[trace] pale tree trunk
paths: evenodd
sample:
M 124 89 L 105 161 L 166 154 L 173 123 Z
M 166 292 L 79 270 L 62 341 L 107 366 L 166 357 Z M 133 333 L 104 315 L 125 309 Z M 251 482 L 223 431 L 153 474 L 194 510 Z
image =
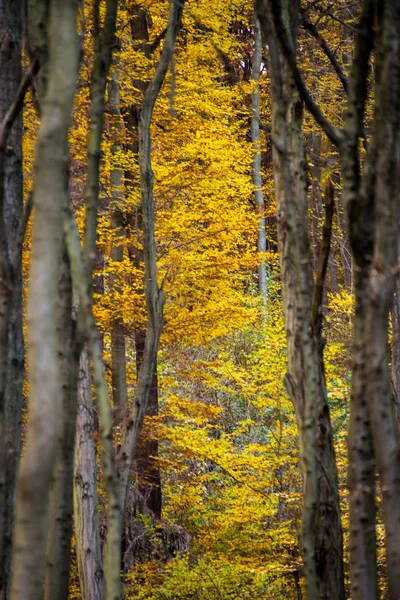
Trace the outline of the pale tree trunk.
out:
M 309 246 L 307 185 L 305 153 L 302 126 L 302 105 L 296 90 L 290 68 L 277 46 L 277 35 L 270 11 L 270 3 L 261 1 L 257 8 L 269 51 L 270 63 L 273 152 L 279 247 L 283 293 L 284 313 L 288 347 L 288 372 L 286 376 L 287 389 L 295 408 L 299 431 L 301 461 L 304 486 L 301 542 L 308 599 L 345 599 L 342 548 L 342 536 L 337 477 L 332 432 L 321 350 L 320 317 L 323 283 L 326 271 L 327 256 L 322 256 L 323 264 L 317 270 L 320 279 L 314 287 L 312 273 L 312 258 Z M 291 1 L 273 4 L 280 22 L 283 14 L 291 38 L 290 45 L 297 46 L 298 2 Z
M 69 584 L 72 528 L 73 496 L 75 427 L 76 419 L 78 372 L 80 348 L 78 342 L 75 321 L 72 317 L 72 285 L 68 255 L 64 244 L 60 273 L 58 308 L 58 321 L 59 365 L 62 395 L 62 428 L 58 440 L 57 455 L 50 495 L 50 514 L 49 533 L 47 545 L 47 553 L 44 596 L 45 600 L 63 600 L 68 597 Z
M 97 221 L 99 197 L 100 155 L 104 120 L 106 87 L 115 41 L 115 34 L 118 0 L 107 0 L 105 18 L 101 28 L 100 7 L 100 0 L 94 0 L 93 5 L 93 34 L 95 55 L 91 78 L 91 116 L 87 160 L 88 164 L 85 200 L 85 225 L 84 248 L 82 252 L 76 224 L 71 209 L 67 211 L 64 222 L 68 251 L 71 263 L 73 282 L 79 303 L 79 327 L 86 341 L 92 363 L 94 384 L 99 415 L 100 433 L 102 448 L 101 459 L 108 506 L 107 537 L 104 563 L 105 567 L 106 600 L 119 600 L 121 593 L 120 562 L 121 532 L 121 514 L 114 463 L 113 431 L 112 414 L 103 364 L 102 345 L 93 314 L 93 271 L 96 260 Z M 80 531 L 92 536 L 90 541 L 86 535 L 84 546 L 81 536 L 77 549 L 79 570 L 89 567 L 84 554 L 90 545 L 97 548 L 98 526 L 97 520 L 85 510 L 80 516 L 82 522 L 78 524 Z M 76 456 L 76 471 L 87 476 L 95 496 L 95 471 L 89 474 L 85 470 L 91 456 L 85 457 L 83 450 L 92 453 L 92 444 L 89 438 L 86 444 Z M 81 571 L 81 580 L 96 587 L 87 574 Z M 82 491 L 78 488 L 75 494 L 75 504 Z M 96 559 L 89 562 L 93 568 L 93 563 L 98 564 L 96 551 Z M 96 572 L 100 573 L 101 568 L 97 565 Z M 78 437 L 83 432 L 78 430 Z
M 12 599 L 40 599 L 42 595 L 48 525 L 49 492 L 62 420 L 61 385 L 59 370 L 57 330 L 57 291 L 62 242 L 62 210 L 67 201 L 67 168 L 68 150 L 67 137 L 71 119 L 78 68 L 79 45 L 76 25 L 77 21 L 77 0 L 66 0 L 62 3 L 52 0 L 49 20 L 49 49 L 48 82 L 42 105 L 42 118 L 37 141 L 34 197 L 33 201 L 35 214 L 28 302 L 28 343 L 30 398 L 29 425 L 18 480 L 11 594 Z
M 265 255 L 266 251 L 266 231 L 265 208 L 262 187 L 261 159 L 262 155 L 260 141 L 260 122 L 261 118 L 260 105 L 260 88 L 259 81 L 261 69 L 262 57 L 262 37 L 260 23 L 257 14 L 254 12 L 254 50 L 252 70 L 252 78 L 253 88 L 251 98 L 252 117 L 251 118 L 251 136 L 254 154 L 253 161 L 253 179 L 255 200 L 258 217 L 258 227 L 257 250 L 261 257 L 258 269 L 258 289 L 265 309 L 267 305 L 268 294 L 267 267 Z
M 136 454 L 139 437 L 145 416 L 156 363 L 159 343 L 163 322 L 164 292 L 158 287 L 155 235 L 154 236 L 155 216 L 153 189 L 153 174 L 151 166 L 151 151 L 150 128 L 154 105 L 160 91 L 174 51 L 175 42 L 181 25 L 183 2 L 178 3 L 170 2 L 168 27 L 162 53 L 154 75 L 146 90 L 141 110 L 139 122 L 139 158 L 141 186 L 143 229 L 143 247 L 145 278 L 145 294 L 147 313 L 147 325 L 145 346 L 130 417 L 123 431 L 123 438 L 117 461 L 119 480 L 120 494 L 124 515 L 131 474 L 132 464 Z
M 20 251 L 16 261 L 13 260 L 18 240 L 18 230 L 22 215 L 23 200 L 22 185 L 22 118 L 20 110 L 14 115 L 12 126 L 5 135 L 4 128 L 4 121 L 9 110 L 16 101 L 21 81 L 21 47 L 22 19 L 20 3 L 9 0 L 0 0 L 0 7 L 0 124 L 2 128 L 0 156 L 0 251 L 2 256 L 0 263 L 0 421 L 0 599 L 7 598 L 11 572 L 11 545 L 14 515 L 16 477 L 20 451 L 22 412 L 22 386 L 24 367 L 24 349 L 22 329 L 22 280 Z
M 94 435 L 96 427 L 92 394 L 92 386 L 88 351 L 85 347 L 80 358 L 78 394 L 77 431 L 75 451 L 74 523 L 77 552 L 78 568 L 82 600 L 104 600 L 105 590 L 102 558 L 99 531 L 97 497 L 97 486 L 96 475 L 97 471 L 95 442 Z

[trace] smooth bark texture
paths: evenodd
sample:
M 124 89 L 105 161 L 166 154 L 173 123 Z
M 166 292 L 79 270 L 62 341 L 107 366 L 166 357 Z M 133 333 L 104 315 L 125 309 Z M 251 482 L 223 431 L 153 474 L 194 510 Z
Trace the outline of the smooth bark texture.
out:
M 175 42 L 181 25 L 183 2 L 178 4 L 172 1 L 170 3 L 168 27 L 164 45 L 155 73 L 146 90 L 141 110 L 139 124 L 139 155 L 143 226 L 143 248 L 145 275 L 145 293 L 147 313 L 147 325 L 145 347 L 137 382 L 135 396 L 130 416 L 123 431 L 123 438 L 121 447 L 118 457 L 118 470 L 120 491 L 123 513 L 128 493 L 132 465 L 136 452 L 140 433 L 145 415 L 156 362 L 159 343 L 163 322 L 164 292 L 158 287 L 156 248 L 154 233 L 155 217 L 153 189 L 153 174 L 151 166 L 151 151 L 150 128 L 154 105 L 160 91 L 173 54 Z
M 311 257 L 308 234 L 308 209 L 305 153 L 302 126 L 302 107 L 290 65 L 276 43 L 279 38 L 269 2 L 258 2 L 257 8 L 270 55 L 273 156 L 277 210 L 278 236 L 283 294 L 285 325 L 288 343 L 288 372 L 286 376 L 286 385 L 295 409 L 299 429 L 301 462 L 304 483 L 301 539 L 308 599 L 345 599 L 342 551 L 342 537 L 337 477 L 332 432 L 321 350 L 322 346 L 319 329 L 313 321 L 313 313 L 320 313 L 312 305 L 314 293 Z M 279 12 L 279 23 L 284 17 L 285 26 L 290 33 L 292 46 L 296 47 L 299 3 L 290 1 L 271 5 Z
M 99 531 L 96 480 L 97 467 L 96 462 L 96 452 L 94 436 L 95 428 L 95 419 L 92 392 L 92 384 L 88 351 L 85 346 L 81 354 L 79 368 L 77 424 L 77 435 L 75 449 L 74 521 L 79 577 L 82 600 L 104 600 L 105 594 L 105 587 Z
M 30 399 L 29 426 L 18 481 L 11 595 L 12 599 L 40 599 L 42 595 L 48 522 L 49 490 L 55 461 L 57 441 L 60 431 L 62 417 L 61 386 L 59 371 L 57 329 L 57 290 L 62 242 L 62 209 L 67 200 L 67 168 L 68 152 L 67 137 L 71 119 L 78 65 L 79 44 L 76 27 L 77 13 L 77 0 L 66 0 L 62 3 L 52 0 L 49 17 L 49 51 L 48 82 L 42 105 L 42 118 L 37 141 L 34 197 L 33 202 L 35 211 L 28 306 L 28 342 Z
M 24 366 L 24 350 L 22 328 L 22 292 L 21 253 L 17 251 L 16 260 L 14 258 L 18 242 L 18 230 L 23 208 L 22 177 L 22 123 L 21 108 L 26 89 L 21 89 L 21 51 L 22 17 L 20 3 L 10 0 L 0 0 L 0 86 L 1 90 L 0 105 L 0 349 L 0 599 L 7 598 L 11 572 L 11 546 L 14 515 L 16 476 L 19 459 L 22 415 L 22 385 Z M 29 78 L 24 82 L 29 85 Z

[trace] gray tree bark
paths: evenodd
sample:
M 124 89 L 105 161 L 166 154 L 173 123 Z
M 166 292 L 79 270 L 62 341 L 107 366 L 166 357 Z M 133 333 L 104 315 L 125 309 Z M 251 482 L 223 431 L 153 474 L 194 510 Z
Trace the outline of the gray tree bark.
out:
M 322 298 L 320 280 L 318 290 L 314 286 L 312 274 L 312 258 L 309 245 L 306 163 L 302 125 L 303 111 L 290 66 L 278 47 L 277 23 L 284 19 L 291 47 L 296 47 L 299 10 L 299 4 L 296 0 L 281 2 L 259 2 L 257 8 L 270 56 L 272 127 L 274 174 L 277 208 L 278 238 L 282 281 L 285 324 L 288 348 L 288 371 L 286 377 L 286 385 L 295 409 L 299 431 L 301 463 L 304 484 L 301 541 L 308 599 L 345 599 L 339 496 L 332 432 L 323 365 L 319 315 Z M 313 300 L 316 294 L 319 299 L 316 304 Z
M 67 201 L 68 130 L 70 126 L 78 67 L 79 47 L 77 31 L 77 0 L 66 0 L 61 3 L 53 0 L 50 7 L 48 33 L 49 48 L 48 81 L 42 105 L 42 118 L 37 141 L 35 183 L 33 203 L 35 212 L 28 305 L 28 343 L 30 398 L 29 424 L 24 455 L 22 459 L 18 480 L 11 594 L 12 599 L 42 599 L 46 543 L 48 528 L 49 492 L 55 461 L 57 443 L 62 419 L 61 386 L 59 371 L 57 329 L 57 290 L 62 243 L 62 210 Z

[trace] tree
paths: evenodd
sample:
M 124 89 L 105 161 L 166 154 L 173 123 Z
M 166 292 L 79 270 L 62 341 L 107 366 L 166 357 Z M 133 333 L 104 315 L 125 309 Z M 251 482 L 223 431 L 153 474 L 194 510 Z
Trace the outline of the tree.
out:
M 349 439 L 350 477 L 350 515 L 352 595 L 356 598 L 377 597 L 375 545 L 375 500 L 373 460 L 375 456 L 382 490 L 386 538 L 389 596 L 395 598 L 399 593 L 398 537 L 396 533 L 398 520 L 394 498 L 398 495 L 399 450 L 390 389 L 387 349 L 388 339 L 388 319 L 393 297 L 397 258 L 397 235 L 398 195 L 395 180 L 389 173 L 397 172 L 399 121 L 399 107 L 396 101 L 400 80 L 399 75 L 398 35 L 394 23 L 398 17 L 399 3 L 388 1 L 377 5 L 372 1 L 366 0 L 362 5 L 349 85 L 349 99 L 343 130 L 339 130 L 327 120 L 308 92 L 301 76 L 282 16 L 281 3 L 272 4 L 276 37 L 306 106 L 340 152 L 342 163 L 343 193 L 348 219 L 349 236 L 356 269 L 355 349 L 353 367 L 352 396 L 352 420 Z M 364 128 L 370 58 L 373 50 L 377 67 L 377 76 L 374 82 L 374 108 L 373 123 L 363 171 L 360 166 L 360 139 L 366 135 Z
M 79 46 L 76 25 L 78 4 L 73 0 L 60 3 L 51 1 L 47 28 L 49 55 L 46 83 L 42 105 L 42 116 L 36 151 L 36 172 L 33 202 L 35 215 L 28 310 L 28 345 L 30 392 L 30 424 L 26 441 L 26 446 L 18 478 L 11 598 L 41 598 L 45 563 L 45 551 L 48 525 L 49 491 L 55 460 L 57 440 L 62 423 L 61 384 L 58 368 L 57 311 L 57 287 L 62 245 L 62 227 L 63 211 L 67 201 L 67 167 L 68 147 L 67 138 L 72 116 L 73 101 L 78 69 Z
M 321 352 L 323 347 L 320 324 L 323 297 L 318 286 L 323 285 L 325 274 L 323 268 L 319 274 L 320 281 L 313 282 L 312 264 L 309 246 L 306 166 L 302 124 L 303 117 L 302 108 L 289 65 L 280 56 L 271 18 L 270 7 L 265 3 L 259 3 L 258 10 L 270 56 L 271 81 L 272 129 L 275 186 L 277 203 L 278 233 L 286 332 L 288 343 L 288 370 L 286 384 L 295 409 L 299 428 L 301 460 L 304 483 L 304 501 L 301 538 L 308 598 L 345 598 L 339 497 L 331 421 Z M 279 11 L 284 11 L 291 47 L 297 47 L 298 27 L 298 4 L 294 2 L 279 6 Z
M 1 473 L 0 496 L 0 597 L 5 598 L 8 594 L 11 557 L 11 544 L 14 516 L 14 502 L 17 468 L 19 460 L 22 416 L 22 386 L 24 363 L 24 346 L 22 328 L 22 278 L 21 247 L 24 230 L 23 210 L 22 163 L 22 106 L 24 95 L 29 84 L 32 71 L 22 81 L 21 62 L 22 30 L 22 13 L 20 5 L 8 2 L 0 2 L 0 56 L 1 86 L 2 92 L 0 100 L 0 245 L 1 249 L 0 270 L 1 287 L 0 292 L 0 329 L 1 349 L 0 372 L 0 469 Z

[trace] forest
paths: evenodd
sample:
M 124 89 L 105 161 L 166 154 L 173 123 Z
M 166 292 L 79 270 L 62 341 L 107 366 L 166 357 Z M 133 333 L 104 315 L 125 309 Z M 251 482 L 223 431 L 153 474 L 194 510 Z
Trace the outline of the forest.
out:
M 0 0 L 0 600 L 400 600 L 400 0 Z

